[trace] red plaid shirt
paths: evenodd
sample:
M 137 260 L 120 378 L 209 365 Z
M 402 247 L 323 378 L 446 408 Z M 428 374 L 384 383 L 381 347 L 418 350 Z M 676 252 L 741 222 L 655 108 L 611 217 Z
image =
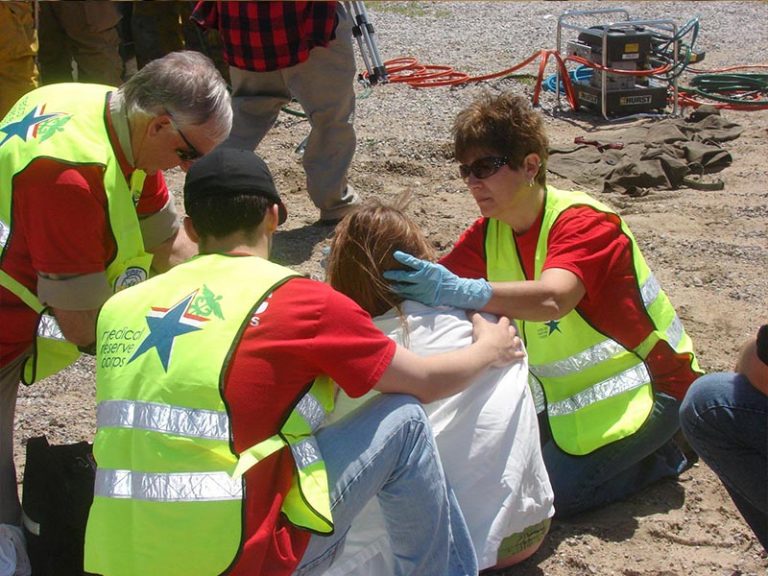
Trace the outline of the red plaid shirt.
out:
M 191 18 L 201 26 L 219 31 L 224 49 L 224 56 L 229 65 L 242 69 L 261 72 L 277 70 L 295 65 L 306 60 L 311 49 L 317 46 L 325 46 L 334 38 L 337 21 L 336 2 L 316 1 L 283 2 L 263 1 L 199 1 L 196 6 Z

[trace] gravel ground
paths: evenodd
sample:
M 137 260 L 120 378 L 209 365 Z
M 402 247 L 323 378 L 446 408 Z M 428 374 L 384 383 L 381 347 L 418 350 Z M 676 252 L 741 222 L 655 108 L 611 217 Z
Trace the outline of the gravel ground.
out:
M 626 8 L 632 20 L 672 20 L 680 27 L 693 18 L 700 18 L 700 31 L 696 46 L 707 53 L 701 67 L 710 68 L 740 64 L 765 63 L 768 44 L 767 2 L 752 1 L 740 2 L 632 2 L 628 3 L 539 1 L 531 2 L 369 2 L 369 17 L 375 26 L 382 60 L 413 56 L 422 64 L 451 66 L 454 70 L 474 76 L 497 72 L 518 64 L 538 50 L 557 48 L 557 19 L 565 12 Z M 420 140 L 432 133 L 445 138 L 456 113 L 467 103 L 468 93 L 480 88 L 507 89 L 504 81 L 454 89 L 403 90 L 398 84 L 380 87 L 381 96 L 374 99 L 376 110 L 372 110 L 361 100 L 360 133 L 367 126 L 406 116 L 409 122 L 408 134 L 396 133 L 400 150 L 404 140 Z M 568 22 L 588 26 L 609 21 L 599 16 L 569 17 Z M 555 97 L 546 92 L 542 98 L 542 107 L 548 112 L 555 104 Z M 563 28 L 562 46 L 575 34 Z M 535 75 L 537 62 L 520 70 Z M 550 64 L 547 75 L 555 70 Z
M 735 163 L 720 174 L 726 184 L 725 192 L 655 191 L 640 200 L 618 195 L 601 195 L 627 219 L 650 264 L 671 297 L 695 343 L 702 366 L 708 371 L 729 369 L 737 347 L 766 317 L 768 249 L 768 172 L 764 161 L 768 122 L 767 113 L 726 112 L 727 116 L 746 127 L 741 137 L 729 145 Z M 409 56 L 424 64 L 448 66 L 474 76 L 510 68 L 538 50 L 555 48 L 557 19 L 566 10 L 627 8 L 632 19 L 672 19 L 680 26 L 697 16 L 701 24 L 697 47 L 707 52 L 701 68 L 768 63 L 768 2 L 572 2 L 540 1 L 532 2 L 367 2 L 369 16 L 375 27 L 383 60 Z M 565 522 L 556 522 L 539 554 L 508 574 L 527 576 L 685 576 L 690 575 L 755 576 L 768 574 L 768 561 L 710 469 L 698 463 L 677 482 L 664 482 L 623 503 Z M 414 193 L 413 213 L 439 252 L 446 251 L 478 213 L 456 172 L 449 133 L 454 116 L 481 90 L 511 90 L 531 95 L 534 82 L 525 78 L 505 78 L 462 87 L 415 90 L 400 84 L 379 85 L 370 90 L 359 87 L 356 120 L 359 146 L 349 178 L 362 195 L 391 198 L 407 189 Z M 293 151 L 310 130 L 306 121 L 291 115 L 283 115 L 258 150 L 270 164 L 289 211 L 289 219 L 275 238 L 273 259 L 321 279 L 320 257 L 331 230 L 313 225 L 319 216 L 308 200 L 299 156 Z M 20 393 L 16 424 L 16 459 L 21 476 L 25 439 L 45 433 L 54 444 L 91 438 L 94 430 L 93 363 L 87 358 L 70 369 Z M 540 102 L 552 145 L 572 143 L 574 136 L 612 129 L 598 118 L 556 109 L 554 95 L 545 92 Z M 167 173 L 168 185 L 178 198 L 184 178 L 178 170 Z M 550 182 L 562 188 L 573 184 L 550 176 Z M 537 73 L 533 63 L 520 72 Z

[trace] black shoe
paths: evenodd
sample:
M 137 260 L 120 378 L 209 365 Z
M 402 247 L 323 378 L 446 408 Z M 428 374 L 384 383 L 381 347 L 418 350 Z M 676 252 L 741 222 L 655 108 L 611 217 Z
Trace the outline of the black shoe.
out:
M 686 458 L 688 462 L 686 466 L 686 470 L 693 466 L 693 465 L 699 461 L 699 456 L 688 442 L 682 431 L 683 430 L 678 430 L 672 438 L 672 440 L 676 446 L 683 454 Z

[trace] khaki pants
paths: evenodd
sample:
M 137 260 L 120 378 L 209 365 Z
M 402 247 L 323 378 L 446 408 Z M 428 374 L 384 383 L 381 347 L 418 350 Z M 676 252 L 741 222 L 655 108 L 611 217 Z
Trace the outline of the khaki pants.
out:
M 353 122 L 355 100 L 354 83 L 356 68 L 352 44 L 352 18 L 340 7 L 336 38 L 326 47 L 314 47 L 306 61 L 291 67 L 269 72 L 256 72 L 230 67 L 234 115 L 232 132 L 225 145 L 254 150 L 273 125 L 282 107 L 295 97 L 310 120 L 311 130 L 303 157 L 303 165 L 307 180 L 307 190 L 313 202 L 320 210 L 320 219 L 334 219 L 342 217 L 359 199 L 347 182 L 347 173 L 355 151 L 356 139 Z
M 34 6 L 33 2 L 12 1 L 0 2 L 0 79 L 0 121 L 21 96 L 38 86 L 38 73 L 35 58 L 38 48 L 37 37 L 34 24 Z
M 39 3 L 40 10 L 39 37 L 40 42 L 39 63 L 43 84 L 73 81 L 72 60 L 77 64 L 77 80 L 81 82 L 99 83 L 114 86 L 121 85 L 123 64 L 119 52 L 120 41 L 117 26 L 121 17 L 115 3 L 104 1 L 65 1 Z

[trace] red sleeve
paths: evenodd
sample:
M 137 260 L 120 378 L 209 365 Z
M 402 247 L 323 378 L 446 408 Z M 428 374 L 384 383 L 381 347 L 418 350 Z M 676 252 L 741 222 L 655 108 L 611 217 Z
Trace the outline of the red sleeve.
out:
M 459 276 L 466 278 L 487 278 L 487 270 L 485 252 L 486 218 L 479 218 L 461 236 L 451 251 L 438 262 Z
M 148 216 L 157 212 L 163 208 L 167 203 L 170 196 L 164 177 L 160 170 L 153 175 L 147 175 L 145 179 L 141 195 L 136 208 L 138 216 Z
M 624 269 L 631 275 L 632 269 L 626 269 L 626 265 L 632 263 L 628 259 L 631 255 L 631 243 L 621 230 L 619 217 L 614 214 L 607 214 L 582 205 L 565 210 L 553 226 L 549 237 L 546 258 L 542 269 L 557 268 L 568 270 L 577 276 L 584 285 L 589 298 L 594 299 L 602 290 L 606 281 L 611 278 L 609 271 Z
M 102 170 L 95 166 L 84 166 L 74 167 L 62 164 L 50 159 L 37 159 L 22 173 L 18 175 L 14 187 L 14 218 L 20 218 L 20 229 L 24 230 L 30 260 L 33 268 L 38 271 L 57 274 L 85 274 L 103 271 L 114 249 L 114 242 L 108 230 L 107 219 L 107 205 L 103 185 Z
M 36 271 L 55 274 L 87 274 L 104 271 L 115 250 L 115 242 L 109 228 L 107 203 L 102 168 L 93 165 L 73 166 L 45 158 L 38 158 L 17 177 L 14 187 L 14 218 L 19 218 L 26 237 L 26 242 L 32 267 Z M 155 176 L 147 176 L 137 207 L 138 215 L 149 215 L 163 208 L 169 199 L 169 192 L 162 174 L 158 172 Z
M 287 396 L 293 397 L 318 375 L 327 374 L 352 397 L 363 395 L 375 385 L 392 360 L 397 345 L 374 325 L 369 315 L 350 299 L 323 283 L 305 278 L 296 278 L 289 281 L 274 291 L 257 310 L 243 336 L 236 356 L 233 362 L 229 385 L 236 387 L 240 377 L 247 395 L 274 394 L 273 378 Z M 252 373 L 271 373 L 270 379 L 257 384 L 253 382 Z
M 320 372 L 329 375 L 351 398 L 361 396 L 371 390 L 377 383 L 392 361 L 396 348 L 395 342 L 382 333 L 374 324 L 369 314 L 346 296 L 328 287 L 323 285 L 326 300 L 323 310 L 318 313 L 316 333 L 307 351 L 310 361 L 315 362 Z

